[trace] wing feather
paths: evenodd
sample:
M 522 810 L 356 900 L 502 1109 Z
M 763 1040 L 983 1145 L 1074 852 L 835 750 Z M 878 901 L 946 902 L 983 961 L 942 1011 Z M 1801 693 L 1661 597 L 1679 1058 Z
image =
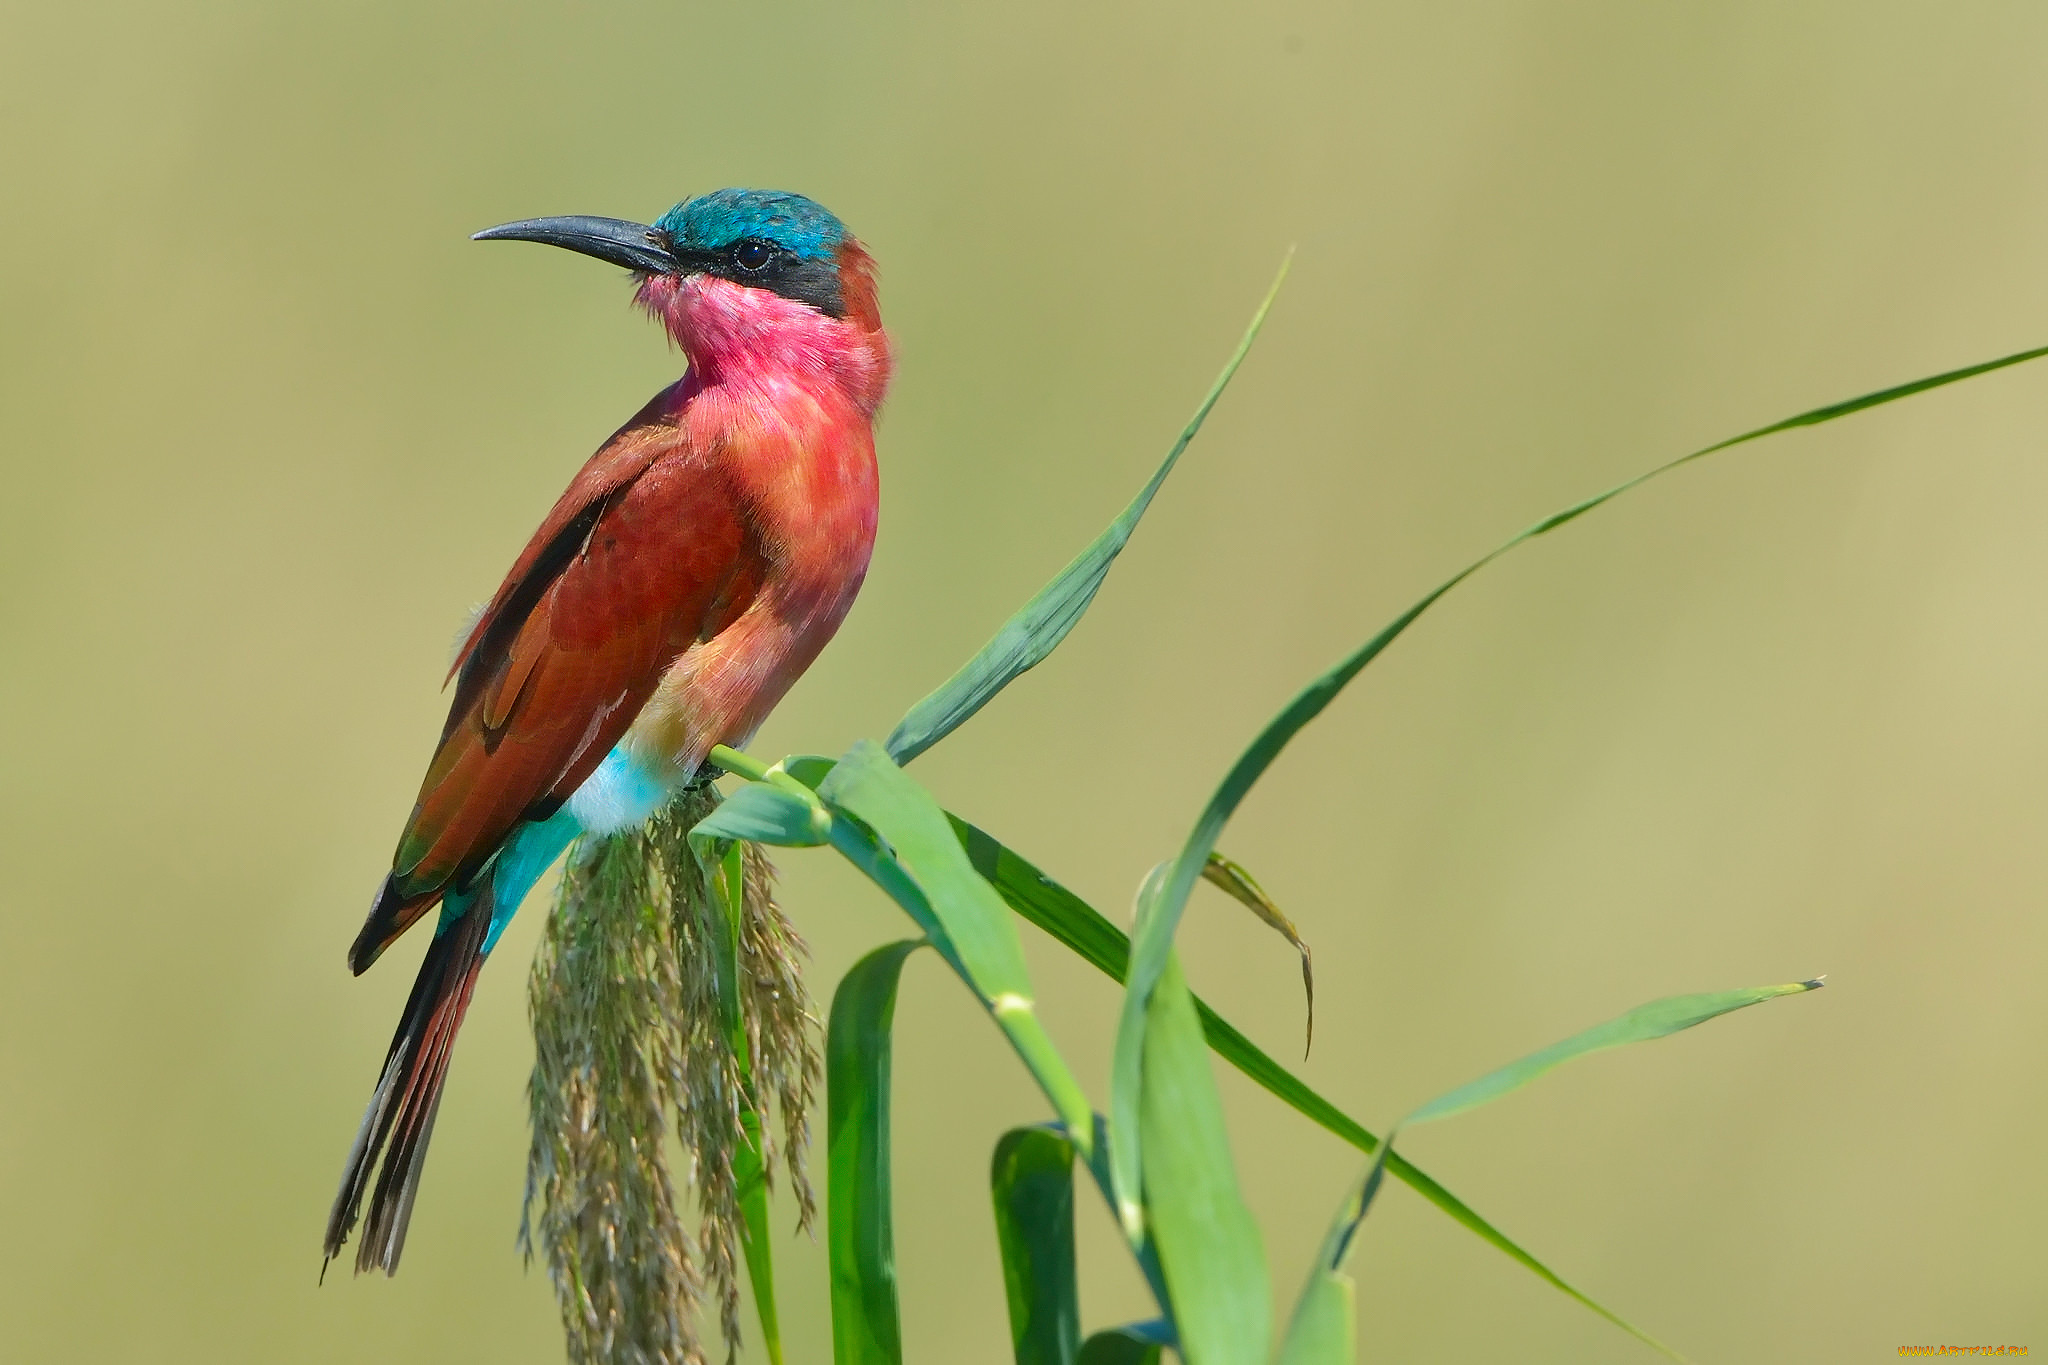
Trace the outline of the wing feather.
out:
M 382 892 L 350 956 L 358 972 L 449 889 L 468 885 L 520 821 L 555 809 L 584 781 L 629 727 L 670 665 L 714 625 L 743 610 L 763 578 L 763 551 L 743 507 L 720 475 L 715 451 L 699 448 L 686 427 L 663 423 L 626 428 L 591 459 L 543 523 L 470 633 L 452 672 L 457 681 L 449 716 Z

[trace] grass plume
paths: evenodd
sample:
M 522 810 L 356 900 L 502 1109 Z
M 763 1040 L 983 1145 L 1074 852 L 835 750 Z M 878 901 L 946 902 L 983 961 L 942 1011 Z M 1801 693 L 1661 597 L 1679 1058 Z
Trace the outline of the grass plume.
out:
M 715 1298 L 729 1358 L 740 1342 L 738 1270 L 744 1233 L 733 1157 L 748 1140 L 742 1115 L 774 1105 L 781 1115 L 780 1146 L 804 1228 L 814 1219 L 814 1201 L 802 1167 L 809 1112 L 821 1069 L 801 969 L 805 947 L 772 899 L 772 868 L 756 848 L 747 848 L 738 944 L 739 1030 L 730 1029 L 715 959 L 725 912 L 687 842 L 688 831 L 717 804 L 713 788 L 687 789 L 643 827 L 573 849 L 534 966 L 528 993 L 537 1054 L 530 1084 L 531 1140 L 521 1247 L 544 1254 L 561 1309 L 571 1365 L 704 1365 L 696 1318 L 706 1297 Z M 669 1135 L 677 1139 L 682 1178 L 695 1188 L 698 1228 L 693 1240 L 679 1207 Z M 775 1139 L 761 1122 L 762 1167 L 773 1168 Z

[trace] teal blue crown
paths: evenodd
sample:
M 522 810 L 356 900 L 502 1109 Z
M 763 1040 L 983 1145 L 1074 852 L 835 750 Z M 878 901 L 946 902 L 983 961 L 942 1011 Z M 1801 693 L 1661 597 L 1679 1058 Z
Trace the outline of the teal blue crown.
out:
M 701 195 L 676 205 L 654 224 L 666 233 L 677 251 L 718 252 L 741 240 L 752 238 L 772 242 L 800 258 L 814 261 L 832 259 L 847 233 L 839 218 L 811 199 L 794 193 L 731 188 Z

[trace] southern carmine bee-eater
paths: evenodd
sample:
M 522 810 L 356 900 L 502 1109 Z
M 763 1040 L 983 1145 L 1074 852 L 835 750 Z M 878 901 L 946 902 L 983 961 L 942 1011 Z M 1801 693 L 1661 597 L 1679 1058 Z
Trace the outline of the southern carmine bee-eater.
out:
M 742 745 L 836 631 L 863 580 L 876 528 L 879 491 L 871 428 L 892 370 L 870 256 L 827 209 L 797 194 L 727 189 L 681 202 L 651 226 L 590 216 L 512 222 L 475 235 L 561 246 L 633 271 L 637 302 L 660 320 L 688 361 L 685 375 L 654 398 L 590 458 L 534 534 L 458 649 L 451 709 L 388 874 L 348 957 L 359 975 L 410 925 L 438 906 L 438 922 L 347 1163 L 324 1240 L 331 1261 L 368 1205 L 356 1269 L 396 1270 L 456 1035 L 482 965 L 531 886 L 578 835 L 601 836 L 640 824 L 697 774 L 713 744 Z

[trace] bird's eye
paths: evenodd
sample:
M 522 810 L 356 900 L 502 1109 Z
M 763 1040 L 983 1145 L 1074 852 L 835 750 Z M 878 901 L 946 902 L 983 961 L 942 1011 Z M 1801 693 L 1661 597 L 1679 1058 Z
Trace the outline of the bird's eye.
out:
M 751 272 L 760 270 L 768 264 L 774 255 L 773 249 L 764 241 L 749 239 L 739 243 L 733 248 L 732 259 L 740 269 Z

